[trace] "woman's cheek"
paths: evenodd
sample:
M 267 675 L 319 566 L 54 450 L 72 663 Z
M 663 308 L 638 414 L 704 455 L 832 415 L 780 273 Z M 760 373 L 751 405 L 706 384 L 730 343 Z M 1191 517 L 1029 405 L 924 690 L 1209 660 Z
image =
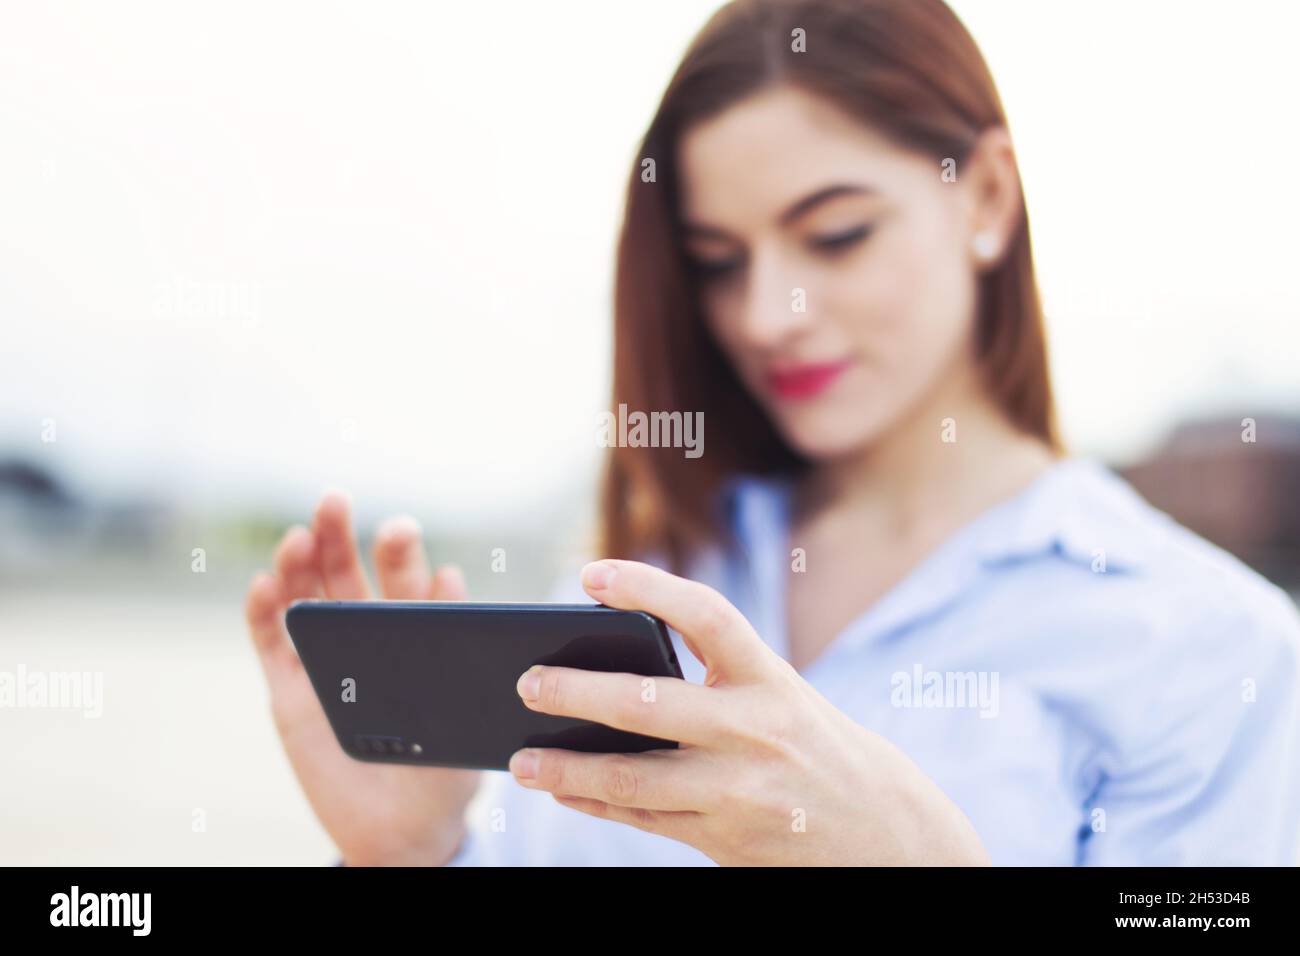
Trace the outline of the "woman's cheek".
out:
M 881 357 L 882 375 L 890 378 L 888 385 L 912 396 L 934 385 L 933 377 L 947 365 L 971 329 L 974 289 L 968 265 L 953 251 L 950 240 L 924 235 L 899 237 L 872 265 L 880 267 L 863 291 L 861 346 L 868 355 L 873 351 Z
M 744 321 L 739 298 L 735 295 L 720 291 L 706 294 L 701 303 L 706 325 L 711 337 L 734 368 L 745 378 L 748 367 L 752 365 L 754 351 L 743 332 Z
M 843 440 L 859 446 L 868 443 L 900 418 L 932 379 L 935 356 L 934 343 L 916 321 L 914 292 L 909 293 L 905 282 L 890 282 L 859 295 L 853 303 L 843 302 L 840 314 L 852 316 L 852 325 L 844 331 L 851 341 L 857 363 L 827 410 L 833 414 L 835 427 Z

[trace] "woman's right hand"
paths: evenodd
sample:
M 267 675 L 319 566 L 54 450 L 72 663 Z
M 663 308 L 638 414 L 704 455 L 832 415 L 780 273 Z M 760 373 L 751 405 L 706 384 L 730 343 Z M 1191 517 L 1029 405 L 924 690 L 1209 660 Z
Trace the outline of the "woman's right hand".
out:
M 464 812 L 482 777 L 475 771 L 359 762 L 344 752 L 334 734 L 286 630 L 285 610 L 296 599 L 369 600 L 374 598 L 359 558 L 346 497 L 332 492 L 321 499 L 311 529 L 297 525 L 287 532 L 275 551 L 274 573 L 260 573 L 251 584 L 246 605 L 247 622 L 269 685 L 272 714 L 287 755 L 312 808 L 349 865 L 441 865 L 453 856 L 464 836 Z M 457 567 L 446 565 L 431 575 L 415 519 L 397 518 L 385 523 L 376 538 L 374 557 L 382 598 L 398 600 L 467 600 L 464 579 Z

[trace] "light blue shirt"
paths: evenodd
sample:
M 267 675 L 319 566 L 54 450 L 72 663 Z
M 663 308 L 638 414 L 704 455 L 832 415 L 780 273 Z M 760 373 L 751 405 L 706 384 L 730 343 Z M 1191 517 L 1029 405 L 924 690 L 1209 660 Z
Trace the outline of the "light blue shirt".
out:
M 1210 865 L 1295 863 L 1300 842 L 1300 617 L 1286 593 L 1150 506 L 1113 472 L 1087 458 L 1057 462 L 1030 487 L 966 524 L 840 633 L 803 674 L 835 707 L 900 747 L 968 816 L 996 865 Z M 455 865 L 693 865 L 713 862 L 692 847 L 562 807 L 548 793 L 526 790 L 504 773 L 490 773 Z M 728 499 L 741 553 L 709 552 L 697 559 L 689 575 L 725 593 L 775 651 L 788 659 L 783 600 L 796 561 L 786 535 L 789 498 L 781 483 L 747 478 L 733 483 Z M 703 669 L 674 633 L 677 653 L 687 680 L 703 682 Z M 574 576 L 554 599 L 588 603 Z

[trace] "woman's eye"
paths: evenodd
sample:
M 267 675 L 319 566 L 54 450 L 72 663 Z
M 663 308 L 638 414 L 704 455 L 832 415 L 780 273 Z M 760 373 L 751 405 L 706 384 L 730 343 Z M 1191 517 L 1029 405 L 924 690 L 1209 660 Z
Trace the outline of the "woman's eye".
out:
M 735 270 L 742 263 L 737 259 L 711 260 L 692 258 L 691 263 L 691 269 L 699 278 L 704 279 L 720 278 Z
M 846 231 L 829 235 L 815 237 L 811 242 L 818 250 L 835 251 L 847 248 L 867 237 L 871 231 L 871 226 L 863 225 Z

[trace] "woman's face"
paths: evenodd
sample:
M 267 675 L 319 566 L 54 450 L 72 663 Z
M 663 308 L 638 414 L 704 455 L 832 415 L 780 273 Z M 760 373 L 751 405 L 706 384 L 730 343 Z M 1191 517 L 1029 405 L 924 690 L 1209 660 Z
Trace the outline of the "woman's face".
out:
M 860 450 L 952 382 L 969 380 L 976 285 L 971 245 L 973 205 L 959 168 L 957 182 L 945 182 L 939 163 L 899 148 L 825 101 L 789 87 L 764 92 L 689 130 L 681 140 L 682 206 L 687 256 L 701 275 L 702 305 L 710 330 L 749 388 L 789 444 L 809 458 L 828 459 Z

